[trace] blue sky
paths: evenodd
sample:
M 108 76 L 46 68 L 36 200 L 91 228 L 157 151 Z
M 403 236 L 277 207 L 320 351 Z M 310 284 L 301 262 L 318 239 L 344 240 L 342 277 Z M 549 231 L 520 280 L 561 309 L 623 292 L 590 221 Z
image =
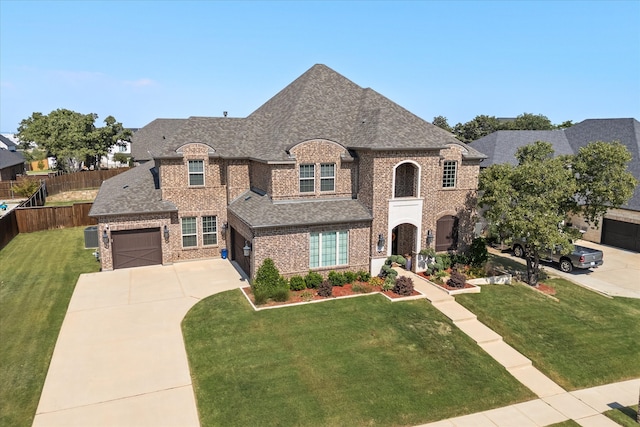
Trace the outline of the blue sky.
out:
M 12 132 L 35 111 L 47 114 L 58 107 L 99 115 L 99 124 L 109 114 L 128 127 L 141 127 L 156 118 L 182 118 L 192 116 L 221 116 L 224 110 L 232 117 L 245 117 L 316 63 L 324 63 L 362 87 L 370 87 L 428 121 L 441 114 L 453 125 L 483 114 L 512 118 L 524 112 L 547 115 L 554 123 L 604 117 L 640 117 L 640 1 L 527 1 L 293 2 L 74 1 L 70 2 L 0 0 L 0 132 Z

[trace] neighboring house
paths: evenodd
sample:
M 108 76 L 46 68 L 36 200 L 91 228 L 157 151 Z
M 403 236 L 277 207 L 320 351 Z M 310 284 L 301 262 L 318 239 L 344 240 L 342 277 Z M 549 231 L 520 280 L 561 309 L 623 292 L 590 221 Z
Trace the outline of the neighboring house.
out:
M 580 147 L 586 146 L 589 142 L 600 141 L 607 142 L 618 141 L 627 147 L 633 158 L 627 169 L 640 181 L 640 122 L 632 118 L 623 118 L 619 119 L 588 119 L 562 130 L 544 131 L 498 131 L 472 142 L 472 147 L 489 156 L 482 164 L 483 168 L 494 164 L 505 163 L 518 164 L 515 155 L 518 148 L 539 141 L 552 143 L 556 155 L 569 154 L 576 154 Z M 637 186 L 630 200 L 618 209 L 610 209 L 597 227 L 588 226 L 581 217 L 572 218 L 573 224 L 584 231 L 583 239 L 640 252 L 640 186 Z
M 89 215 L 98 219 L 101 244 L 100 253 L 103 270 L 221 256 L 223 248 L 251 278 L 265 258 L 272 258 L 283 276 L 304 275 L 310 270 L 326 273 L 331 270 L 366 270 L 377 274 L 389 254 L 415 254 L 431 244 L 441 251 L 465 247 L 473 236 L 476 189 L 480 162 L 485 156 L 455 139 L 453 135 L 423 120 L 373 90 L 362 88 L 322 64 L 314 66 L 246 118 L 226 118 L 192 117 L 188 119 L 157 119 L 135 133 L 131 151 L 140 165 L 103 183 Z
M 11 151 L 4 149 L 0 149 L 0 181 L 7 181 L 16 180 L 17 175 L 21 175 L 25 174 L 25 160 L 21 153 Z
M 131 149 L 131 142 L 127 141 L 120 141 L 120 144 L 112 146 L 109 150 L 106 156 L 102 156 L 100 163 L 100 168 L 109 168 L 124 167 L 129 166 L 127 162 L 122 163 L 115 160 L 114 158 L 115 154 L 119 153 L 124 154 L 128 156 L 132 156 Z M 133 135 L 137 132 L 138 128 L 129 128 Z
M 15 135 L 11 134 L 1 134 L 0 137 L 0 149 L 4 149 L 10 151 L 15 152 L 17 151 L 17 147 L 19 143 Z

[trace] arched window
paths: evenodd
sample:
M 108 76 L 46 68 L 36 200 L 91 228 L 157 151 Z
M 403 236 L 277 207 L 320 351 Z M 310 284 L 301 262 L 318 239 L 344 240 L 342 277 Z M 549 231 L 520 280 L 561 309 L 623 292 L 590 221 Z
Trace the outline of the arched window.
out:
M 409 197 L 419 197 L 419 168 L 414 162 L 405 162 L 396 166 L 394 176 L 394 198 Z

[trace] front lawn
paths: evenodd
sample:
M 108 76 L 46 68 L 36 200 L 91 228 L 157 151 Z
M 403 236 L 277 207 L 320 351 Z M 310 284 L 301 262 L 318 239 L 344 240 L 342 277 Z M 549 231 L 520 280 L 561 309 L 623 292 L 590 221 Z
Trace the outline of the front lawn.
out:
M 414 425 L 503 406 L 535 398 L 533 394 L 516 380 L 425 300 L 392 303 L 379 294 L 257 312 L 253 311 L 238 289 L 209 297 L 195 306 L 186 316 L 182 326 L 202 426 L 263 425 L 347 426 L 352 425 L 391 426 Z
M 0 426 L 30 426 L 33 421 L 52 354 L 67 307 L 80 273 L 99 271 L 99 265 L 90 251 L 84 249 L 84 227 L 53 230 L 17 235 L 0 253 L 0 353 L 2 358 L 0 365 Z
M 458 295 L 456 300 L 477 315 L 478 319 L 502 336 L 504 340 L 533 361 L 535 366 L 565 389 L 572 390 L 640 377 L 638 341 L 640 334 L 640 300 L 628 298 L 607 298 L 561 279 L 551 279 L 544 282 L 556 289 L 556 301 L 537 292 L 523 284 L 483 286 L 481 293 Z

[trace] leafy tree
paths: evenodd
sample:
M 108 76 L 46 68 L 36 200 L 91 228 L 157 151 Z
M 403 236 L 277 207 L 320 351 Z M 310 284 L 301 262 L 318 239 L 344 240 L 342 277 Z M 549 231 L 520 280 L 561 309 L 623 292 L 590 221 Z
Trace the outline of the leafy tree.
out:
M 555 128 L 560 129 L 564 129 L 573 126 L 573 122 L 572 120 L 568 120 L 564 122 L 555 126 Z
M 453 128 L 449 125 L 446 117 L 442 116 L 435 116 L 433 120 L 432 124 L 441 128 L 449 132 L 453 132 Z
M 511 130 L 552 130 L 554 126 L 549 119 L 545 116 L 541 114 L 536 115 L 529 113 L 523 113 L 517 117 L 514 121 L 505 123 L 504 128 Z
M 22 148 L 29 148 L 33 142 L 41 149 L 46 150 L 48 154 L 56 158 L 59 167 L 72 170 L 77 162 L 90 158 L 93 165 L 101 156 L 106 154 L 109 147 L 117 144 L 119 140 L 129 141 L 132 133 L 126 129 L 111 116 L 105 118 L 105 126 L 97 129 L 94 123 L 98 116 L 92 113 L 84 114 L 65 109 L 58 109 L 46 115 L 35 111 L 29 118 L 22 120 L 18 129 L 18 136 L 22 143 Z
M 623 144 L 597 142 L 588 144 L 577 155 L 555 157 L 551 144 L 544 142 L 538 142 L 521 148 L 517 152 L 518 165 L 494 164 L 480 173 L 479 187 L 481 194 L 478 204 L 487 210 L 483 213 L 491 226 L 491 231 L 500 235 L 526 238 L 525 256 L 527 263 L 527 282 L 534 287 L 538 282 L 540 253 L 548 248 L 557 248 L 563 251 L 569 251 L 573 249 L 572 241 L 580 233 L 576 230 L 565 226 L 565 220 L 571 213 L 582 213 L 588 223 L 597 223 L 598 219 L 608 208 L 617 207 L 630 198 L 637 181 L 625 168 L 631 157 Z
M 495 116 L 479 115 L 472 120 L 464 124 L 460 123 L 456 124 L 453 131 L 457 138 L 463 142 L 468 143 L 472 142 L 476 140 L 503 128 L 499 120 Z

